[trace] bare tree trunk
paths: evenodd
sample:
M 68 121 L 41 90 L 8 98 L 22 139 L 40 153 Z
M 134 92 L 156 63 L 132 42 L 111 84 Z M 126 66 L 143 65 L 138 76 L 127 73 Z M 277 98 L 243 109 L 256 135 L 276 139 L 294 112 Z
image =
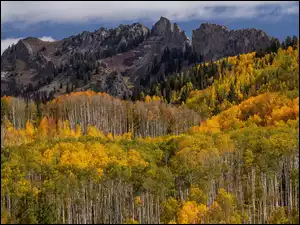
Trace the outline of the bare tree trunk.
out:
M 254 225 L 256 220 L 255 219 L 256 212 L 255 207 L 255 168 L 256 167 L 252 166 L 252 207 L 254 218 L 253 216 L 253 221 Z
M 267 199 L 266 178 L 266 174 L 264 173 L 262 173 L 263 190 L 263 223 L 266 223 L 267 221 L 267 202 L 266 197 Z

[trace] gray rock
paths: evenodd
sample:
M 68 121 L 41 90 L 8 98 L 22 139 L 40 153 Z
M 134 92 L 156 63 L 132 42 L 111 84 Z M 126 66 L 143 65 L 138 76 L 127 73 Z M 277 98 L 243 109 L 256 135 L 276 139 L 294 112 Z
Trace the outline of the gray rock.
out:
M 264 31 L 255 29 L 231 30 L 224 26 L 209 23 L 205 23 L 200 25 L 200 29 L 193 30 L 192 43 L 193 50 L 204 57 L 204 60 L 216 60 L 226 56 L 230 56 L 261 50 L 259 49 L 264 49 L 270 45 L 270 38 Z
M 171 23 L 168 19 L 164 17 L 160 17 L 160 19 L 153 27 L 151 31 L 151 35 L 154 36 L 158 36 L 165 37 L 167 41 L 168 40 L 171 38 L 172 32 L 172 27 Z
M 172 30 L 172 24 L 167 18 L 161 17 L 151 30 L 140 23 L 136 23 L 129 25 L 121 25 L 114 29 L 106 29 L 102 27 L 92 32 L 85 31 L 79 34 L 54 42 L 44 42 L 36 38 L 31 37 L 21 40 L 16 44 L 5 50 L 1 57 L 1 72 L 6 72 L 1 81 L 1 88 L 9 93 L 19 88 L 22 83 L 25 87 L 31 83 L 34 87 L 49 77 L 56 77 L 48 84 L 43 85 L 38 89 L 51 91 L 51 87 L 58 87 L 61 82 L 65 84 L 75 80 L 78 72 L 78 64 L 96 64 L 94 70 L 89 72 L 93 75 L 85 86 L 82 80 L 79 88 L 86 89 L 90 88 L 123 98 L 128 97 L 135 93 L 139 93 L 141 81 L 146 81 L 148 86 L 158 81 L 158 74 L 164 71 L 164 63 L 160 63 L 165 48 L 174 49 L 180 49 L 184 52 L 191 49 L 191 43 L 185 32 L 175 23 Z M 240 54 L 266 47 L 271 39 L 262 31 L 254 29 L 250 29 L 234 31 L 229 31 L 226 27 L 213 24 L 202 24 L 199 29 L 193 31 L 193 48 L 199 54 L 204 55 L 205 60 L 218 59 L 224 56 Z M 155 57 L 160 67 L 155 75 L 150 73 Z M 9 83 L 13 83 L 14 76 L 18 84 L 11 89 Z M 82 66 L 81 73 L 86 73 Z

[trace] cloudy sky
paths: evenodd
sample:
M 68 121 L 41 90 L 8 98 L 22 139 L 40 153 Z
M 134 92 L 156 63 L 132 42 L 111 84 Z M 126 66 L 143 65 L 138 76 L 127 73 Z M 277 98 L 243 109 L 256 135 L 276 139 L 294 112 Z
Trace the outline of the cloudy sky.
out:
M 120 24 L 130 24 L 136 22 L 142 23 L 150 28 L 162 16 L 167 17 L 172 23 L 176 22 L 191 37 L 193 29 L 197 29 L 201 23 L 206 22 L 221 24 L 226 26 L 230 29 L 253 28 L 262 29 L 272 36 L 278 37 L 281 41 L 288 35 L 294 35 L 299 36 L 299 2 L 295 1 L 255 1 L 249 2 L 243 1 L 239 2 L 223 1 L 199 2 L 179 1 L 169 2 L 159 1 L 155 2 L 147 1 L 140 2 L 88 1 L 58 1 L 54 2 L 48 1 L 37 1 L 33 2 L 29 1 L 1 1 L 1 54 L 10 44 L 15 43 L 20 39 L 28 36 L 41 38 L 48 41 L 61 39 L 81 32 L 85 30 L 89 31 L 93 31 L 102 26 L 106 28 L 112 28 L 116 27 Z

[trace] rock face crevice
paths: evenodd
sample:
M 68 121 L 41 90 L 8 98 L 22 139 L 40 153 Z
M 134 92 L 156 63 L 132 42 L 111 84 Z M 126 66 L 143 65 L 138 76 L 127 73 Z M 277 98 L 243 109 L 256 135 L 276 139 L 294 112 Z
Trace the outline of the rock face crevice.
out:
M 193 30 L 192 39 L 192 48 L 198 55 L 202 55 L 204 60 L 216 60 L 226 56 L 231 56 L 249 52 L 256 51 L 266 48 L 270 45 L 270 38 L 264 31 L 256 29 L 230 30 L 225 26 L 207 23 L 203 23 L 205 24 L 201 24 L 199 29 Z

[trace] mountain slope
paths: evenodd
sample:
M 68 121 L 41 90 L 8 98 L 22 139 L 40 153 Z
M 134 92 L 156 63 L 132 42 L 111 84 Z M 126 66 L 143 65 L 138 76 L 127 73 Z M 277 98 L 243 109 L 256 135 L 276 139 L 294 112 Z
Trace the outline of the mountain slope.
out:
M 253 29 L 234 31 L 234 40 L 243 40 L 232 46 L 219 48 L 215 41 L 223 40 L 224 33 L 228 40 L 232 39 L 224 27 L 220 30 L 218 25 L 202 24 L 199 29 L 193 33 L 193 50 L 189 39 L 184 31 L 183 32 L 175 22 L 173 26 L 167 18 L 161 17 L 151 30 L 140 23 L 135 23 L 131 25 L 121 25 L 114 29 L 106 29 L 102 27 L 94 32 L 85 31 L 80 34 L 69 37 L 59 41 L 47 42 L 31 37 L 21 40 L 15 45 L 8 48 L 1 57 L 1 94 L 27 95 L 31 98 L 37 91 L 44 92 L 46 97 L 56 96 L 67 92 L 91 89 L 97 91 L 106 92 L 112 95 L 127 99 L 131 97 L 139 96 L 142 87 L 149 87 L 154 83 L 158 83 L 170 74 L 189 68 L 190 63 L 217 58 L 229 55 L 228 51 L 233 50 L 233 54 L 245 53 L 251 50 L 259 48 L 267 48 L 270 44 L 270 39 L 264 32 Z M 238 47 L 250 41 L 249 47 Z M 227 41 L 220 41 L 221 45 L 227 45 Z
M 146 96 L 143 102 L 123 101 L 103 93 L 81 92 L 60 96 L 48 103 L 39 105 L 21 98 L 7 97 L 1 98 L 1 204 L 1 223 L 38 223 L 43 224 L 66 223 L 88 223 L 131 224 L 136 223 L 205 224 L 248 224 L 256 222 L 263 224 L 299 224 L 299 141 L 299 84 L 299 42 L 296 48 L 279 49 L 277 53 L 268 54 L 261 58 L 254 57 L 255 53 L 245 54 L 218 61 L 233 63 L 232 69 L 226 68 L 210 87 L 191 95 L 193 105 L 214 107 L 228 100 L 230 104 L 198 126 L 185 130 L 195 124 L 196 114 L 184 107 L 191 106 L 189 102 L 179 107 L 171 107 L 156 97 Z

